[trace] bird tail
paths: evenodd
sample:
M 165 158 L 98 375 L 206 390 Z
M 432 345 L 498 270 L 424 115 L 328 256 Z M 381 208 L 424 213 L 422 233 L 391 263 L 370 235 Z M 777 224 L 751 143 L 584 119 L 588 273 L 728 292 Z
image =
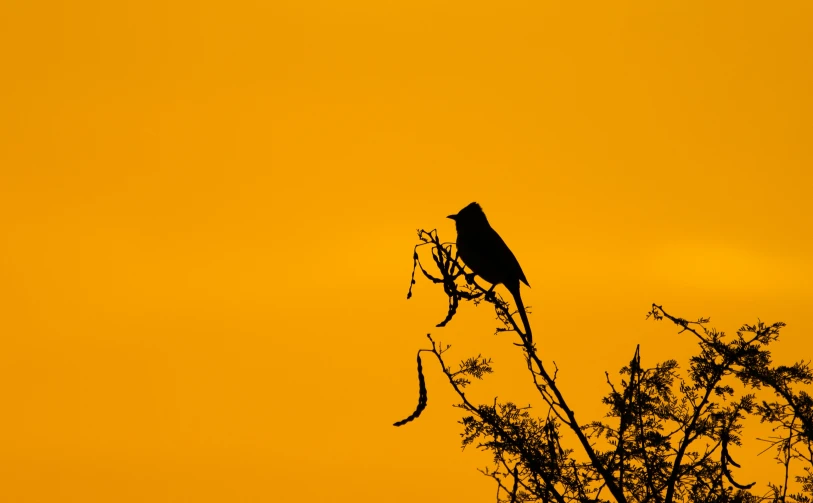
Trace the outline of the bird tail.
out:
M 518 280 L 516 284 L 508 288 L 514 299 L 517 309 L 522 320 L 527 338 L 529 342 L 532 342 L 532 334 L 530 326 L 525 307 L 520 294 L 520 284 Z

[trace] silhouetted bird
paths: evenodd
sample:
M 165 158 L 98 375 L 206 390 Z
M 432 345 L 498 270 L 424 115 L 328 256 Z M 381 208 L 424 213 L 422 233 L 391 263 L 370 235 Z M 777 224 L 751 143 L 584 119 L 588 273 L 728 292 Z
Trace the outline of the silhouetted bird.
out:
M 513 296 L 527 333 L 530 334 L 527 316 L 520 294 L 520 281 L 530 286 L 515 256 L 495 230 L 490 225 L 483 211 L 477 203 L 473 202 L 456 214 L 447 217 L 455 221 L 457 233 L 457 248 L 459 255 L 472 272 L 492 284 L 491 292 L 497 284 L 503 284 Z

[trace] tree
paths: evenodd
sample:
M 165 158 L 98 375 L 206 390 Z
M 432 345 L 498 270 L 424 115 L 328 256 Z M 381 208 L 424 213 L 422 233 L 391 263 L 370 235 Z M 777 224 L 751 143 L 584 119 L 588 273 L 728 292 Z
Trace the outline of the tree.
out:
M 509 403 L 473 404 L 465 394 L 466 387 L 492 372 L 490 359 L 481 356 L 465 359 L 453 370 L 444 359 L 451 346 L 442 347 L 428 334 L 430 348 L 418 350 L 419 403 L 413 415 L 394 424 L 399 427 L 417 418 L 428 404 L 420 353 L 426 352 L 434 356 L 461 402 L 456 406 L 463 409 L 463 446 L 476 445 L 493 453 L 493 466 L 482 471 L 498 485 L 497 502 L 645 502 L 668 503 L 679 501 L 716 502 L 813 502 L 813 399 L 799 386 L 810 384 L 813 374 L 808 363 L 801 361 L 789 366 L 773 364 L 768 346 L 776 342 L 784 323 L 743 325 L 733 337 L 708 327 L 708 317 L 691 321 L 668 313 L 662 306 L 653 304 L 646 318 L 669 321 L 697 340 L 699 352 L 691 358 L 684 376 L 675 360 L 644 367 L 638 346 L 629 364 L 620 370 L 622 378 L 617 384 L 606 374 L 609 391 L 603 400 L 609 411 L 604 419 L 580 425 L 556 383 L 558 368 L 545 367 L 532 340 L 530 324 L 524 332 L 509 304 L 477 283 L 452 254 L 453 246 L 441 242 L 436 231 L 419 230 L 410 288 L 407 298 L 411 297 L 417 269 L 431 282 L 442 285 L 449 300 L 447 315 L 437 326 L 449 324 L 462 301 L 492 303 L 502 325 L 496 331 L 514 333 L 525 359 L 529 376 L 542 404 L 543 415 L 533 416 L 531 408 Z M 740 444 L 747 415 L 772 424 L 777 436 L 770 440 L 778 462 L 784 466 L 784 481 L 768 485 L 768 492 L 760 496 L 752 492 L 753 485 L 737 481 L 734 470 L 740 466 L 731 457 L 730 448 Z M 431 272 L 422 265 L 418 251 L 429 246 L 434 267 Z M 787 494 L 792 470 L 802 492 Z

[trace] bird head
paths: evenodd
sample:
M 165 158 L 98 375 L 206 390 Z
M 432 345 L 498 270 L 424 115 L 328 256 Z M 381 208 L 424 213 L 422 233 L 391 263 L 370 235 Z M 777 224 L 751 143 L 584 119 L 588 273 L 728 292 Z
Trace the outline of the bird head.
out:
M 478 203 L 473 202 L 455 214 L 446 217 L 455 221 L 457 230 L 472 228 L 481 228 L 483 225 L 488 226 L 487 218 Z

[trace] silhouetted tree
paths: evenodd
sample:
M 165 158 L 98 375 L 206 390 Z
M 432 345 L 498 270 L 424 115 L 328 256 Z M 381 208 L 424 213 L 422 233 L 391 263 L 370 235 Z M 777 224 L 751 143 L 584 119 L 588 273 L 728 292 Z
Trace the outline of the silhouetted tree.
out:
M 654 303 L 646 318 L 669 321 L 697 340 L 699 352 L 690 359 L 686 375 L 680 375 L 677 361 L 671 360 L 644 367 L 639 346 L 627 366 L 621 368 L 621 382 L 615 382 L 606 374 L 609 391 L 603 400 L 609 411 L 603 420 L 580 424 L 556 383 L 558 368 L 544 366 L 530 332 L 517 323 L 510 305 L 492 292 L 480 286 L 471 274 L 466 274 L 450 244 L 441 243 L 436 232 L 417 231 L 421 242 L 415 247 L 412 280 L 407 298 L 411 297 L 417 269 L 431 282 L 442 285 L 449 300 L 447 315 L 437 326 L 444 326 L 453 318 L 461 301 L 492 303 L 503 326 L 496 331 L 516 333 L 530 377 L 541 401 L 542 415 L 532 416 L 531 409 L 508 402 L 473 404 L 463 391 L 472 381 L 492 372 L 490 359 L 477 355 L 452 368 L 444 360 L 450 346 L 442 346 L 428 335 L 431 347 L 418 351 L 419 403 L 413 415 L 394 424 L 398 427 L 417 418 L 426 406 L 427 398 L 420 353 L 427 352 L 435 357 L 461 403 L 457 404 L 463 411 L 463 446 L 476 445 L 493 453 L 493 466 L 482 471 L 498 484 L 497 502 L 704 502 L 812 502 L 813 487 L 813 399 L 798 386 L 810 383 L 813 377 L 809 364 L 801 361 L 790 366 L 774 366 L 768 347 L 775 342 L 784 323 L 743 325 L 733 337 L 708 327 L 708 317 L 692 321 L 672 315 Z M 753 485 L 737 482 L 733 469 L 740 467 L 731 456 L 731 448 L 741 444 L 744 418 L 750 415 L 773 425 L 776 436 L 769 441 L 784 469 L 784 481 L 768 485 L 768 491 L 758 496 L 751 491 Z M 424 268 L 417 251 L 429 246 L 434 267 Z M 801 487 L 798 494 L 787 494 L 791 472 Z M 769 396 L 758 401 L 756 393 Z

